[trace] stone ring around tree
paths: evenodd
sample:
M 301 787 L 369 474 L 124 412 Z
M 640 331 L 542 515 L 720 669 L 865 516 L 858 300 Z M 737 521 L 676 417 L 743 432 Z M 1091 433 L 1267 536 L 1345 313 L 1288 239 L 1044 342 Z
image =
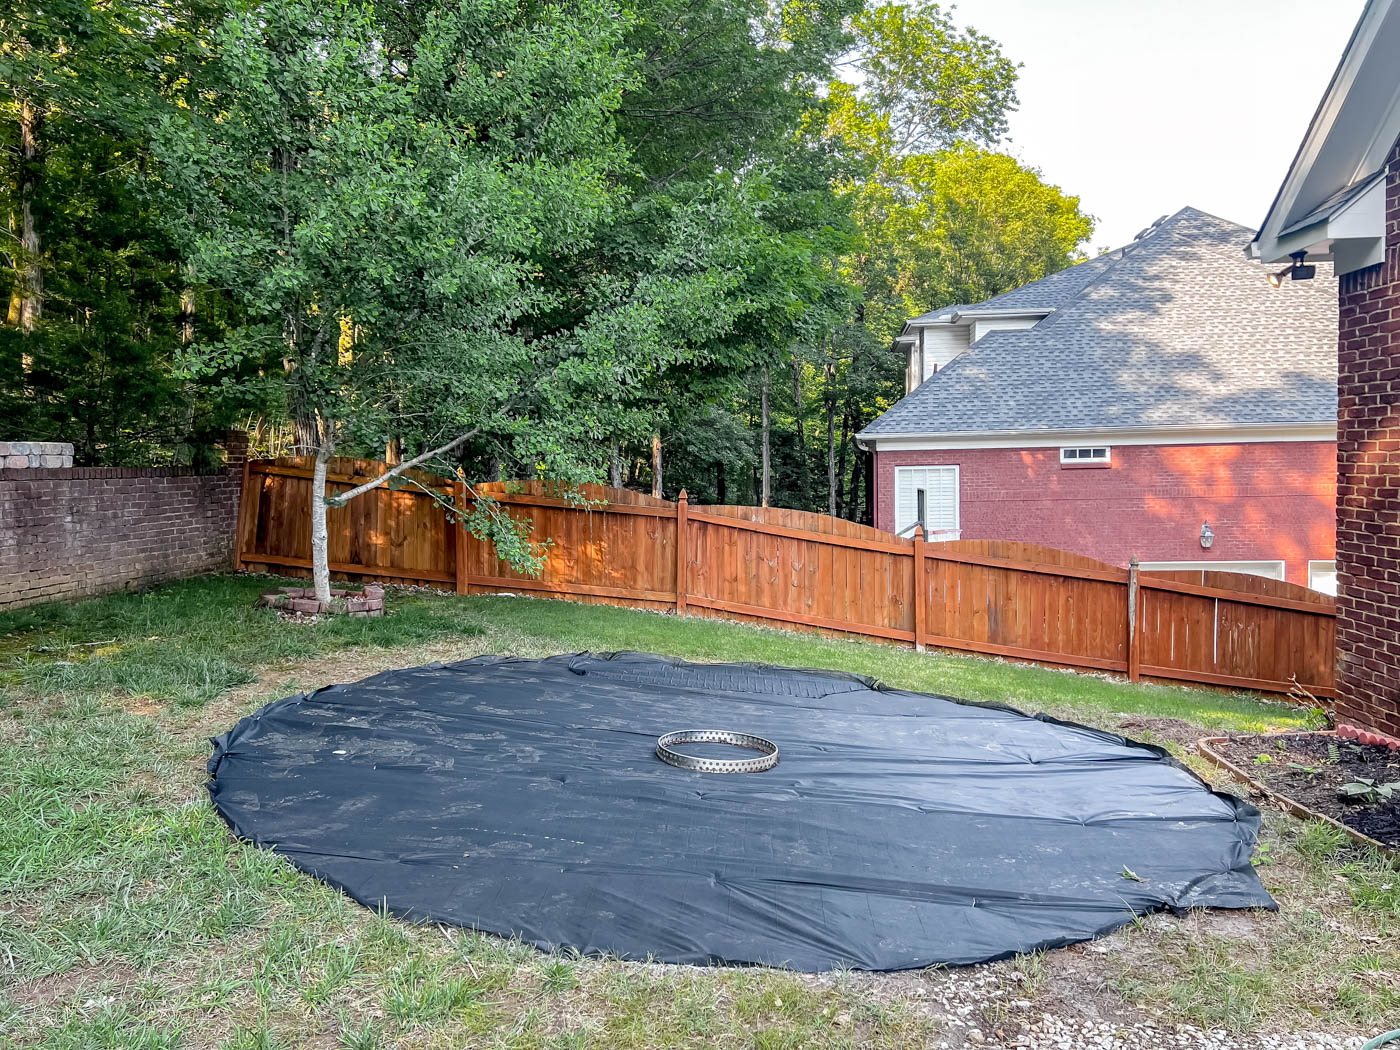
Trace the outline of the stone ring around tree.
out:
M 749 734 L 720 730 L 683 730 L 665 734 L 657 740 L 656 754 L 662 761 L 679 768 L 706 773 L 750 773 L 766 771 L 778 764 L 779 754 L 777 745 L 764 738 Z M 761 757 L 747 759 L 715 759 L 688 755 L 674 749 L 675 745 L 688 743 L 718 743 L 758 751 Z

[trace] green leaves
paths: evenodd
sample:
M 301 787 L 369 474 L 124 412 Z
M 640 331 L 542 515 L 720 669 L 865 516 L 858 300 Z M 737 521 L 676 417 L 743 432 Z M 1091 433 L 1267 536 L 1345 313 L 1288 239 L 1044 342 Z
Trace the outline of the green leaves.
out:
M 533 378 L 532 341 L 520 323 L 556 300 L 555 292 L 537 279 L 536 259 L 589 242 L 614 206 L 610 181 L 623 159 L 609 115 L 629 81 L 629 66 L 618 50 L 625 19 L 599 5 L 584 13 L 546 6 L 527 10 L 506 3 L 423 5 L 392 23 L 373 5 L 352 0 L 295 0 L 237 9 L 213 31 L 210 58 L 193 85 L 191 107 L 170 109 L 154 134 L 162 209 L 199 279 L 234 291 L 250 320 L 222 341 L 200 342 L 183 355 L 191 374 L 265 351 L 272 333 L 281 344 L 294 412 L 317 420 L 327 440 L 367 445 L 409 432 L 430 441 L 482 423 Z
M 964 141 L 995 143 L 1006 130 L 1008 113 L 1016 108 L 1016 65 L 1004 56 L 996 42 L 970 28 L 960 29 L 938 4 L 918 0 L 910 4 L 883 3 L 868 7 L 854 19 L 857 49 L 855 64 L 861 74 L 860 98 L 867 112 L 867 141 L 878 140 L 881 148 L 903 155 L 933 151 Z
M 1374 778 L 1360 777 L 1341 786 L 1338 790 L 1339 797 L 1346 802 L 1361 804 L 1377 804 L 1395 797 L 1400 797 L 1400 781 L 1384 783 L 1378 783 Z

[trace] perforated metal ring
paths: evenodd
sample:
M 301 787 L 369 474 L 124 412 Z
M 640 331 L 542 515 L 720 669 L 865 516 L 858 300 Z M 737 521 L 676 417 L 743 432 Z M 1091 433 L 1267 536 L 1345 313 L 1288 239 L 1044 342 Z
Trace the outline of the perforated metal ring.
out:
M 749 773 L 766 771 L 778 764 L 778 747 L 768 739 L 748 734 L 718 730 L 684 730 L 665 734 L 658 739 L 655 755 L 663 761 L 679 768 L 708 773 Z M 673 749 L 673 745 L 685 743 L 720 743 L 757 751 L 761 753 L 759 758 L 737 760 L 702 758 L 684 754 Z

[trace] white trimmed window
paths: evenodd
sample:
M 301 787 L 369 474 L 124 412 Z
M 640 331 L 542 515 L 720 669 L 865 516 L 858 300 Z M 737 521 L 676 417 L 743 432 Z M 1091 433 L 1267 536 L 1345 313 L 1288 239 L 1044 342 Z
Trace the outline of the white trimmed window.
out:
M 1308 586 L 1312 589 L 1333 596 L 1337 595 L 1337 585 L 1335 561 L 1308 561 Z
M 1105 465 L 1110 463 L 1111 452 L 1109 446 L 1088 446 L 1084 447 L 1061 447 L 1060 452 L 1060 463 L 1065 464 L 1075 465 L 1080 464 L 1094 464 Z
M 1141 571 L 1209 571 L 1232 572 L 1259 576 L 1277 580 L 1285 580 L 1285 563 L 1281 561 L 1198 561 L 1196 562 L 1142 562 L 1139 567 Z
M 924 521 L 927 539 L 957 539 L 960 530 L 959 467 L 955 465 L 895 468 L 895 532 L 901 536 L 911 535 L 918 520 Z

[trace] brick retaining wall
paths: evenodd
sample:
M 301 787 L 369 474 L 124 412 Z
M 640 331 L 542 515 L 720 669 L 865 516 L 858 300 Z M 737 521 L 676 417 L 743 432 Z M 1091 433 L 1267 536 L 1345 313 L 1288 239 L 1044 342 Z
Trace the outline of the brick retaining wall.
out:
M 183 468 L 34 468 L 0 469 L 0 608 L 14 608 L 41 602 L 137 588 L 172 579 L 231 568 L 234 536 L 247 444 L 246 436 L 237 433 L 226 440 L 226 466 L 218 472 L 200 472 Z

